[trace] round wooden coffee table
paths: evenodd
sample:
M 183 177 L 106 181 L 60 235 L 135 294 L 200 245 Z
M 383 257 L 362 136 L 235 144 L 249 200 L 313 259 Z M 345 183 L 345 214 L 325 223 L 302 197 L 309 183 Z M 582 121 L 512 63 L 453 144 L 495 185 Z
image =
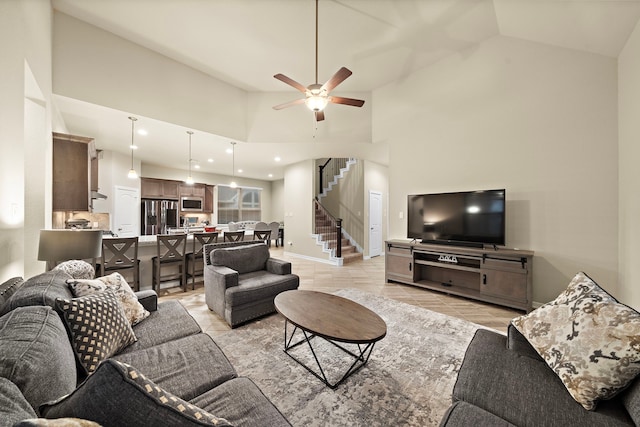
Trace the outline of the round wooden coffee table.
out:
M 304 367 L 327 385 L 334 389 L 351 375 L 367 363 L 376 342 L 385 337 L 387 329 L 384 320 L 371 310 L 351 300 L 335 295 L 314 291 L 298 290 L 284 291 L 275 297 L 274 304 L 276 309 L 285 319 L 285 337 L 284 350 L 291 358 Z M 354 362 L 339 380 L 331 384 L 318 358 L 312 342 L 316 336 L 324 339 L 354 358 Z M 291 354 L 290 350 L 307 342 L 318 368 L 318 372 L 313 369 Z M 357 344 L 358 352 L 352 352 L 338 343 Z M 294 334 L 299 330 L 305 337 L 297 342 L 292 342 Z M 288 324 L 293 324 L 293 330 L 289 335 Z

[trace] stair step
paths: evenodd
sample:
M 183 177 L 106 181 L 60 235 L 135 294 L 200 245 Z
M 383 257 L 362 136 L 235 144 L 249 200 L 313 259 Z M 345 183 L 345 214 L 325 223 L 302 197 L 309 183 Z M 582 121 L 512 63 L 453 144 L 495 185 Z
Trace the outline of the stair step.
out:
M 360 253 L 356 252 L 356 253 L 343 254 L 343 264 L 346 264 L 358 261 L 363 259 L 363 257 L 362 253 Z

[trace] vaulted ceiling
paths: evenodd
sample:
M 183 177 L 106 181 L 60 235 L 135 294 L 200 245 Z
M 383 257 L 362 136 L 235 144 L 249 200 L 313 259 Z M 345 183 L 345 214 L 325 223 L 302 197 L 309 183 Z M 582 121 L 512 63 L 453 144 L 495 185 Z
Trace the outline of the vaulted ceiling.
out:
M 334 91 L 370 92 L 451 55 L 469 54 L 480 43 L 494 36 L 504 36 L 617 58 L 640 16 L 640 1 L 546 0 L 319 0 L 318 81 L 324 82 L 343 65 L 354 73 Z M 308 0 L 52 0 L 55 9 L 178 61 L 248 92 L 289 92 L 293 100 L 301 94 L 272 77 L 277 73 L 283 73 L 306 86 L 314 82 L 315 49 L 315 1 Z M 105 132 L 116 124 L 91 128 L 88 123 L 111 120 L 102 106 L 86 106 L 76 100 L 60 97 L 58 106 L 70 131 Z M 256 164 L 264 162 L 264 154 L 256 150 L 247 150 L 245 162 L 248 176 L 265 180 L 265 169 L 251 173 L 250 151 L 256 151 Z M 286 163 L 274 166 L 274 180 L 282 175 L 276 171 Z M 111 138 L 107 135 L 90 135 L 106 141 Z M 299 148 L 290 145 L 286 148 L 293 153 Z M 331 154 L 316 152 L 312 156 L 320 157 Z M 302 152 L 287 162 L 299 160 Z M 271 153 L 279 150 L 269 147 Z M 381 164 L 387 160 L 381 155 Z

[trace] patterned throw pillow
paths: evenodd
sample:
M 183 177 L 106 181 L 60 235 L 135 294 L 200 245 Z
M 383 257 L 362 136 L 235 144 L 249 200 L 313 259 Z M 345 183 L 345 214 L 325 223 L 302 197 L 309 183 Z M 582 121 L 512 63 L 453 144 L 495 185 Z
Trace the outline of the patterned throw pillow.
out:
M 530 343 L 559 377 L 572 397 L 587 410 L 593 410 L 599 400 L 609 399 L 626 387 L 640 372 L 640 313 L 620 303 L 600 287 L 584 273 L 580 272 L 572 280 L 567 289 L 553 301 L 542 306 L 528 314 L 515 318 L 511 322 Z
M 80 297 L 102 292 L 107 289 L 112 289 L 118 296 L 124 310 L 125 314 L 131 325 L 134 325 L 147 318 L 151 314 L 138 302 L 138 298 L 122 275 L 116 272 L 106 276 L 100 277 L 93 280 L 84 280 L 70 279 L 66 281 L 75 296 Z
M 85 369 L 87 374 L 91 374 L 97 367 L 100 362 L 119 352 L 127 346 L 137 341 L 133 331 L 113 290 L 109 289 L 93 295 L 70 299 L 56 299 L 56 308 L 63 319 L 71 338 L 72 346 L 81 366 Z
M 103 361 L 93 374 L 70 394 L 56 401 L 40 406 L 40 413 L 48 418 L 75 417 L 89 419 L 105 425 L 123 425 L 146 426 L 166 425 L 195 426 L 218 426 L 231 427 L 230 423 L 223 418 L 217 417 L 162 389 L 131 366 L 113 359 Z
M 53 270 L 61 270 L 65 272 L 75 279 L 93 279 L 95 276 L 95 270 L 93 266 L 87 262 L 82 260 L 69 260 L 61 263 L 54 267 Z

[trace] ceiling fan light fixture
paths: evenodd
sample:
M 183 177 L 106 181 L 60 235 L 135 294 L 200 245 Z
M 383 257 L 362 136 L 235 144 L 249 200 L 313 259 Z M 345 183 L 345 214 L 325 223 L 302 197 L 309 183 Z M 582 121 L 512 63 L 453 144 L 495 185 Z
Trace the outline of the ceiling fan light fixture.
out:
M 328 99 L 326 96 L 318 95 L 308 95 L 305 100 L 305 104 L 311 111 L 318 112 L 324 110 L 324 109 L 328 103 Z

